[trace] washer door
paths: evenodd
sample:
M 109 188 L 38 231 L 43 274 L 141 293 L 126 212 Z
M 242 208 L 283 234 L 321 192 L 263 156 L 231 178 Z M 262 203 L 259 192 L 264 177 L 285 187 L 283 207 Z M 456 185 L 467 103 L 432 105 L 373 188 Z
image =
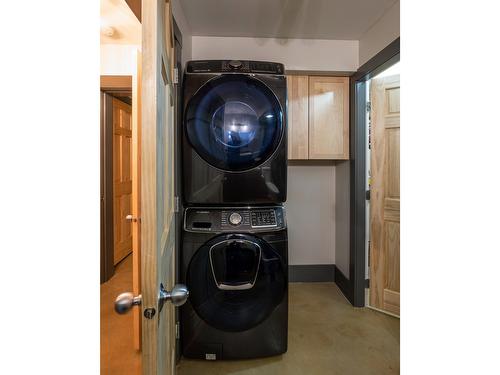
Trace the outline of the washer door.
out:
M 209 81 L 193 96 L 187 105 L 184 122 L 188 139 L 191 145 L 202 158 L 210 164 L 220 169 L 232 171 L 238 171 L 247 170 L 257 166 L 269 158 L 280 143 L 283 131 L 283 111 L 279 102 L 275 95 L 264 83 L 257 79 L 246 75 L 234 74 L 220 76 Z
M 189 300 L 199 317 L 211 326 L 224 331 L 244 331 L 256 326 L 266 319 L 281 302 L 285 294 L 287 281 L 282 259 L 278 253 L 266 242 L 254 236 L 248 235 L 231 234 L 219 236 L 209 241 L 198 250 L 193 257 L 188 268 L 187 283 L 190 293 Z

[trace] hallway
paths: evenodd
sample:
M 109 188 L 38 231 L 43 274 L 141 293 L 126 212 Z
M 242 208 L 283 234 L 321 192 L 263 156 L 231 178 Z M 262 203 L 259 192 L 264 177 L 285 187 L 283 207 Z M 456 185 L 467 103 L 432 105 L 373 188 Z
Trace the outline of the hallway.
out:
M 141 355 L 133 347 L 132 314 L 118 315 L 114 310 L 114 302 L 117 296 L 123 292 L 132 290 L 132 255 L 130 254 L 116 266 L 115 273 L 112 278 L 100 286 L 101 293 L 100 298 L 100 309 L 101 319 L 100 336 L 101 350 L 100 354 L 101 362 L 101 375 L 133 375 L 141 373 Z

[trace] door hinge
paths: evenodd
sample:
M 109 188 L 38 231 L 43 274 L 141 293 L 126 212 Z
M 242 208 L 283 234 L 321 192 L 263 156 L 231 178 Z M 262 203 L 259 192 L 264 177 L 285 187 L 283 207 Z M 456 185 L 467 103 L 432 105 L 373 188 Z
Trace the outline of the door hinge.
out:
M 178 68 L 174 68 L 173 82 L 174 84 L 178 84 L 179 82 L 179 73 Z
M 368 201 L 370 201 L 370 190 L 366 190 L 365 193 L 365 199 Z
M 371 103 L 372 102 L 368 101 L 366 103 L 366 111 L 369 112 L 371 111 Z
M 180 339 L 180 329 L 179 322 L 176 322 L 175 325 L 175 335 L 176 339 Z
M 179 212 L 180 206 L 180 201 L 178 196 L 175 196 L 174 199 L 174 212 Z

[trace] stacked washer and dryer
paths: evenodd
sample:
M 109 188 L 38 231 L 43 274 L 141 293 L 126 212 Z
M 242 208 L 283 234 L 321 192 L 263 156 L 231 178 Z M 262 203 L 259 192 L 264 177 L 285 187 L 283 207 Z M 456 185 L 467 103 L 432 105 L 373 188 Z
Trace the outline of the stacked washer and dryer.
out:
M 188 301 L 181 309 L 181 344 L 184 357 L 212 360 L 254 358 L 281 354 L 287 351 L 288 303 L 288 252 L 286 218 L 283 204 L 286 200 L 287 182 L 286 83 L 283 65 L 278 63 L 247 61 L 188 61 L 183 88 L 182 169 L 184 213 L 181 253 L 181 277 L 191 293 Z

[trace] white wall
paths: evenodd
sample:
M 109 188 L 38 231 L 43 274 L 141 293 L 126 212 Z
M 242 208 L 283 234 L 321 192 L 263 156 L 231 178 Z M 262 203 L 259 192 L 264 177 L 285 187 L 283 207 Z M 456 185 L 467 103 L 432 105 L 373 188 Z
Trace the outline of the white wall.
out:
M 172 5 L 172 12 L 176 22 L 181 32 L 182 36 L 182 55 L 181 57 L 183 69 L 185 68 L 185 63 L 192 59 L 192 33 L 191 28 L 186 18 L 181 4 L 181 0 L 173 0 Z
M 400 2 L 398 1 L 369 29 L 362 35 L 359 41 L 359 65 L 362 65 L 393 41 L 400 36 Z
M 136 51 L 141 47 L 137 45 L 121 44 L 101 44 L 100 49 L 100 75 L 131 75 L 136 73 Z
M 192 41 L 192 60 L 215 59 L 235 59 L 258 60 L 280 62 L 284 64 L 286 69 L 291 70 L 345 71 L 356 71 L 358 67 L 358 41 L 324 40 L 302 39 L 284 39 L 237 37 L 217 37 L 193 36 Z
M 308 162 L 303 165 L 288 165 L 288 190 L 286 206 L 286 214 L 288 227 L 289 251 L 289 265 L 335 264 L 335 166 L 326 164 L 315 165 Z

